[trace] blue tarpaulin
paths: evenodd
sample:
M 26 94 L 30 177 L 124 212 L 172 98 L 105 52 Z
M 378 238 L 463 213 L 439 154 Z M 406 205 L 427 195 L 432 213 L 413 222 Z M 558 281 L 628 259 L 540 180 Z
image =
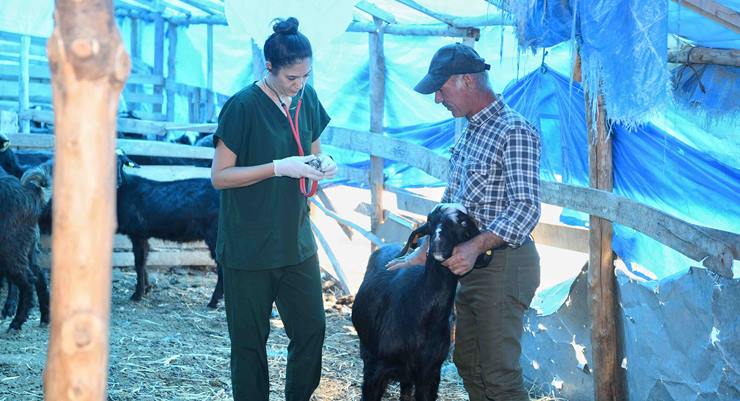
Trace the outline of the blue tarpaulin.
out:
M 685 117 L 681 119 L 683 126 L 680 140 L 664 127 L 673 115 L 668 113 L 657 125 L 650 123 L 638 126 L 632 132 L 619 124 L 613 124 L 613 148 L 614 192 L 665 212 L 689 222 L 730 232 L 740 232 L 740 159 L 735 157 L 740 145 L 736 134 L 720 135 L 706 131 Z M 578 87 L 569 87 L 569 79 L 545 67 L 508 86 L 503 94 L 509 104 L 539 128 L 543 141 L 542 178 L 574 185 L 588 186 L 588 146 L 585 125 L 585 105 L 582 90 Z M 658 279 L 686 270 L 695 262 L 645 236 L 626 227 L 615 225 L 613 248 L 629 267 L 633 261 L 653 272 Z M 569 213 L 566 222 L 585 225 L 588 218 L 578 218 L 579 214 Z M 692 143 L 701 143 L 714 149 L 712 156 Z M 738 265 L 736 261 L 734 272 L 737 278 Z
M 705 130 L 685 116 L 680 118 L 669 112 L 655 123 L 644 124 L 630 130 L 619 124 L 613 124 L 614 192 L 692 223 L 731 232 L 740 232 L 740 160 L 736 157 L 740 147 L 740 139 L 735 135 L 723 135 Z M 583 89 L 576 83 L 570 85 L 570 79 L 544 65 L 522 79 L 514 82 L 504 90 L 503 95 L 507 103 L 522 114 L 540 130 L 543 147 L 541 166 L 541 179 L 588 187 L 588 149 Z M 628 227 L 614 225 L 613 248 L 629 267 L 635 264 L 652 272 L 648 277 L 660 279 L 679 272 L 687 271 L 690 266 L 700 264 Z M 448 151 L 454 136 L 454 120 L 448 120 L 441 123 L 389 130 L 387 135 L 423 145 L 441 154 Z M 387 161 L 385 172 L 389 185 L 400 187 L 445 185 L 416 169 Z M 566 210 L 561 219 L 564 223 L 585 226 L 589 222 L 586 214 Z M 363 159 L 349 163 L 351 167 L 367 168 L 368 162 Z M 671 122 L 681 123 L 681 134 L 675 136 Z M 711 155 L 694 145 L 709 146 L 714 150 Z M 542 310 L 550 310 L 558 305 L 544 305 Z M 345 154 L 338 150 L 340 159 L 347 161 Z M 733 269 L 737 277 L 738 262 Z
M 740 115 L 740 97 L 738 93 L 740 89 L 740 67 L 732 66 L 706 64 L 702 65 L 691 65 L 687 64 L 678 66 L 672 71 L 673 79 L 673 93 L 675 101 L 685 108 L 705 115 L 708 122 L 715 125 L 718 120 L 723 120 L 728 116 L 732 117 Z
M 668 99 L 667 90 L 668 76 L 666 67 L 668 48 L 668 6 L 666 1 L 640 0 L 578 0 L 560 1 L 531 0 L 518 2 L 516 8 L 520 45 L 533 48 L 548 47 L 569 39 L 578 38 L 585 83 L 591 93 L 602 92 L 610 119 L 628 124 L 644 122 Z

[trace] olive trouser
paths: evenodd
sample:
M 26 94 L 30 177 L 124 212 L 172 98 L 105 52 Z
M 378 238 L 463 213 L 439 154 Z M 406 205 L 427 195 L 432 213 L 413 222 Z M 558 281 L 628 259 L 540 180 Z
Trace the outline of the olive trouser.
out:
M 277 305 L 287 336 L 290 340 L 288 348 L 285 391 L 285 401 L 308 401 L 320 382 L 322 348 L 325 335 L 325 321 L 319 265 L 315 255 L 301 263 L 281 268 L 257 271 L 223 268 L 226 314 L 231 344 L 231 375 L 234 401 L 268 401 L 270 388 L 266 348 L 273 302 Z
M 528 393 L 524 388 L 520 362 L 523 315 L 532 299 L 540 279 L 539 255 L 531 239 L 518 248 L 506 248 L 495 250 L 493 259 L 487 267 L 473 270 L 467 275 L 461 278 L 456 300 L 457 316 L 457 334 L 453 358 L 471 401 L 529 401 Z

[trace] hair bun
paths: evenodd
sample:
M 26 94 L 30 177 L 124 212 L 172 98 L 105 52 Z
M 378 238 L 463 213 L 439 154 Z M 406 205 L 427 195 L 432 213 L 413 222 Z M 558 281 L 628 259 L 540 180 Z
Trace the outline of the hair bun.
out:
M 295 17 L 290 17 L 284 20 L 282 19 L 276 19 L 273 28 L 273 32 L 280 34 L 296 34 L 298 31 L 299 22 Z

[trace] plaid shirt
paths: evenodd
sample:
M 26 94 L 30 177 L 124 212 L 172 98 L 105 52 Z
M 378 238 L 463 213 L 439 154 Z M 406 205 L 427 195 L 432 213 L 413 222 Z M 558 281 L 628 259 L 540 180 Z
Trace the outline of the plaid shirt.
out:
M 519 114 L 512 110 L 497 98 L 488 106 L 471 117 L 467 127 L 451 151 L 449 181 L 441 201 L 460 203 L 466 207 L 469 214 L 478 221 L 483 231 L 489 231 L 500 237 L 513 248 L 522 245 L 538 222 L 541 213 L 539 172 L 540 154 L 540 139 L 537 130 Z

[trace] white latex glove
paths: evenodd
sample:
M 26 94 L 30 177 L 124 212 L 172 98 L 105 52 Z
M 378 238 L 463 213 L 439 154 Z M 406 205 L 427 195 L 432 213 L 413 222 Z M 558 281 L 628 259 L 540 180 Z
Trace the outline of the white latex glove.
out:
M 294 178 L 301 178 L 305 177 L 315 181 L 324 178 L 324 174 L 320 171 L 311 166 L 306 163 L 317 158 L 310 154 L 309 156 L 293 156 L 273 161 L 275 177 L 284 176 Z
M 317 156 L 321 164 L 320 170 L 324 172 L 324 179 L 329 179 L 334 178 L 337 171 L 337 165 L 335 161 L 327 154 L 320 154 Z

